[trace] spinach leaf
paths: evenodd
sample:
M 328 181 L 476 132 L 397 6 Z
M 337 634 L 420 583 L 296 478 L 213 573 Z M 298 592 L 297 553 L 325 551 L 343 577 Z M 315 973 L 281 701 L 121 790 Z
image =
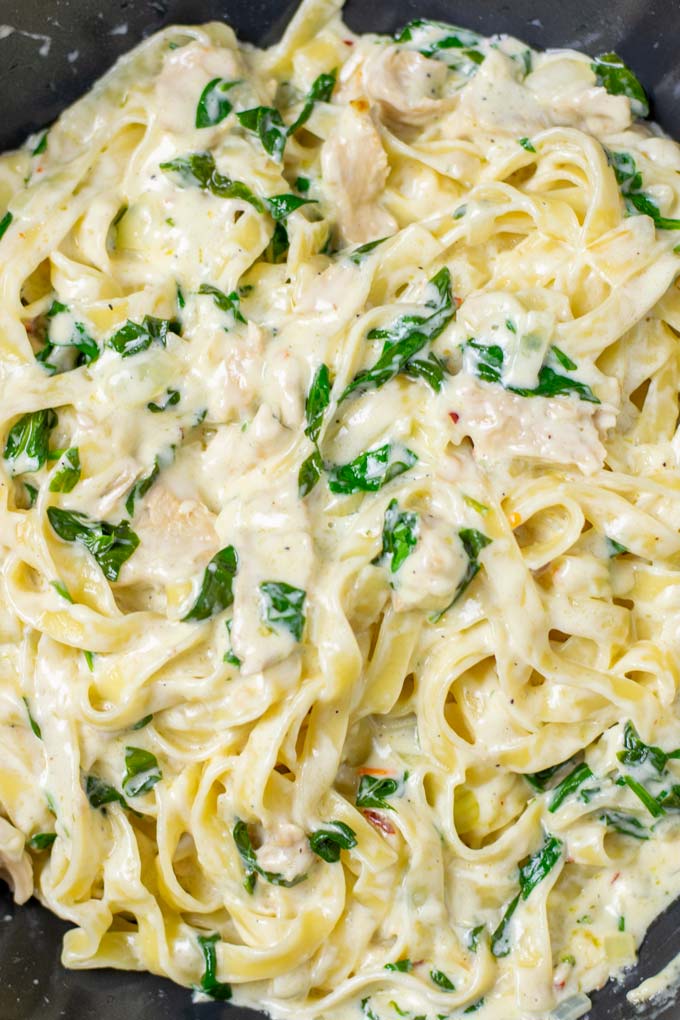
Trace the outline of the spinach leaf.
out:
M 634 159 L 629 153 L 609 151 L 607 155 L 608 160 L 614 171 L 616 179 L 620 189 L 628 215 L 642 214 L 651 217 L 658 229 L 675 230 L 680 228 L 680 219 L 669 218 L 662 216 L 658 207 L 652 198 L 642 190 L 642 175 L 638 170 Z
M 55 580 L 50 582 L 51 585 L 60 596 L 70 603 L 73 603 L 73 600 L 65 584 L 59 580 Z
M 138 796 L 151 790 L 162 778 L 162 774 L 156 756 L 150 752 L 141 748 L 126 746 L 125 755 L 126 773 L 122 784 L 123 792 L 131 797 Z
M 575 755 L 571 758 L 544 769 L 536 773 L 532 774 L 528 773 L 524 774 L 524 778 L 535 791 L 540 792 L 544 792 L 548 783 L 558 772 L 573 762 Z
M 57 317 L 61 315 L 70 316 L 70 309 L 60 301 L 54 300 L 47 313 L 48 324 L 47 341 L 45 348 L 39 352 L 38 359 L 46 369 L 56 372 L 67 368 L 66 363 L 55 365 L 49 363 L 47 359 L 53 356 L 55 349 L 64 348 L 72 348 L 78 352 L 74 362 L 67 367 L 72 368 L 91 364 L 99 358 L 101 351 L 96 341 L 88 332 L 87 328 L 84 324 L 73 319 L 67 320 L 67 336 Z
M 472 338 L 462 345 L 463 351 L 471 354 L 471 365 L 475 375 L 486 382 L 500 384 L 508 391 L 524 397 L 553 397 L 575 393 L 583 401 L 597 404 L 601 403 L 587 384 L 558 373 L 548 365 L 543 365 L 539 371 L 537 387 L 529 388 L 504 385 L 502 378 L 502 371 L 504 360 L 504 350 L 498 345 L 485 346 Z
M 576 791 L 583 783 L 593 778 L 593 773 L 587 764 L 581 763 L 561 781 L 555 789 L 548 808 L 549 813 L 553 813 L 559 808 L 566 798 Z
M 305 407 L 306 424 L 305 433 L 315 444 L 318 440 L 325 412 L 330 402 L 330 394 L 331 386 L 329 369 L 325 364 L 321 364 L 314 375 L 306 400 Z
M 333 863 L 339 861 L 342 848 L 347 850 L 357 846 L 356 834 L 352 828 L 339 820 L 328 823 L 326 828 L 319 829 L 308 837 L 309 844 L 312 851 L 326 862 Z
M 35 147 L 32 151 L 31 155 L 34 156 L 42 155 L 47 149 L 48 136 L 49 132 L 47 129 L 42 134 L 38 142 Z
M 195 123 L 196 128 L 203 128 L 217 125 L 226 118 L 233 108 L 226 94 L 235 86 L 241 83 L 236 80 L 230 81 L 216 76 L 204 88 L 197 105 Z
M 650 838 L 646 828 L 635 816 L 629 815 L 616 811 L 609 810 L 600 815 L 600 820 L 615 831 L 621 834 L 640 840 L 646 840 Z
M 520 900 L 526 900 L 534 889 L 549 873 L 562 856 L 564 845 L 559 838 L 546 833 L 542 847 L 529 857 L 526 863 L 519 868 L 519 882 L 520 890 L 510 902 L 506 909 L 499 925 L 491 937 L 491 949 L 494 956 L 499 957 L 507 956 L 511 949 L 509 939 L 508 926 Z
M 468 76 L 476 71 L 476 66 L 483 62 L 484 56 L 477 47 L 483 42 L 482 37 L 470 30 L 440 22 L 417 18 L 409 22 L 395 37 L 396 43 L 405 43 L 412 42 L 419 52 L 424 56 L 445 61 L 449 67 Z
M 646 118 L 649 114 L 649 102 L 645 91 L 637 77 L 633 72 L 615 52 L 608 52 L 595 57 L 591 64 L 591 68 L 596 76 L 597 84 L 603 87 L 612 95 L 623 95 L 631 101 L 631 109 L 635 117 Z
M 354 249 L 347 257 L 349 261 L 358 266 L 380 245 L 389 238 L 385 237 L 364 244 Z
M 142 729 L 146 727 L 151 722 L 153 718 L 153 714 L 148 714 L 142 718 L 130 728 L 133 731 L 137 731 Z
M 38 851 L 44 851 L 51 848 L 57 837 L 55 832 L 43 832 L 35 834 L 27 840 L 26 845 L 29 848 Z
M 283 222 L 276 222 L 270 243 L 267 249 L 266 260 L 274 264 L 278 264 L 286 260 L 289 247 L 289 238 L 287 230 Z
M 67 493 L 71 492 L 81 477 L 81 468 L 79 454 L 79 449 L 76 447 L 71 447 L 64 452 L 50 480 L 49 489 L 50 492 L 63 492 Z
M 231 630 L 233 622 L 233 618 L 226 621 L 226 628 L 229 642 L 229 646 L 223 657 L 223 661 L 239 669 L 242 664 L 240 659 L 235 654 L 231 645 Z
M 608 559 L 611 559 L 629 552 L 629 550 L 622 544 L 606 535 L 605 537 L 605 541 Z
M 48 408 L 25 414 L 13 425 L 8 434 L 4 451 L 4 458 L 12 475 L 34 472 L 42 468 L 47 461 L 49 453 L 49 441 L 51 432 L 59 422 L 55 411 Z
M 623 750 L 617 753 L 618 760 L 624 764 L 634 767 L 648 763 L 660 774 L 664 771 L 669 760 L 680 760 L 680 748 L 667 753 L 658 747 L 645 744 L 641 739 L 632 721 L 627 721 L 624 728 Z
M 247 321 L 240 310 L 240 298 L 238 293 L 234 291 L 227 295 L 216 287 L 209 284 L 201 284 L 198 293 L 201 295 L 208 295 L 212 296 L 216 307 L 222 311 L 233 315 L 234 320 L 245 324 Z
M 137 480 L 131 488 L 126 498 L 125 507 L 127 513 L 133 518 L 135 511 L 135 504 L 137 500 L 143 498 L 157 479 L 160 473 L 160 467 L 159 460 L 157 457 L 150 472 L 145 476 Z
M 294 186 L 296 190 L 302 194 L 306 194 L 310 190 L 311 181 L 309 178 L 302 176 L 297 176 Z
M 30 708 L 29 702 L 27 697 L 22 697 L 25 707 L 30 727 L 33 733 L 37 738 L 42 740 L 42 733 L 39 725 L 32 715 Z
M 616 784 L 620 786 L 626 785 L 638 798 L 653 817 L 658 818 L 665 815 L 665 811 L 657 799 L 639 782 L 632 775 L 626 774 L 616 778 Z
M 428 343 L 436 339 L 455 315 L 452 297 L 450 271 L 444 266 L 428 283 L 436 293 L 436 298 L 426 301 L 425 307 L 433 310 L 430 315 L 406 315 L 399 317 L 390 328 L 372 329 L 368 334 L 368 339 L 381 339 L 385 341 L 381 355 L 372 368 L 359 372 L 341 395 L 340 401 L 345 400 L 351 393 L 372 388 L 380 388 L 397 375 L 408 371 L 413 365 L 412 359 Z M 429 383 L 434 377 L 439 379 L 432 388 L 439 389 L 443 375 L 441 362 L 436 359 L 428 368 L 427 362 L 419 362 L 417 368 L 407 374 L 422 375 Z
M 444 361 L 431 351 L 426 359 L 414 359 L 409 361 L 404 368 L 403 374 L 411 378 L 422 378 L 435 392 L 439 392 L 443 383 L 445 374 L 449 374 L 448 369 Z
M 373 1010 L 370 1005 L 370 997 L 364 997 L 360 1002 L 360 1007 L 363 1013 L 367 1020 L 380 1020 L 380 1019 Z
M 280 194 L 264 199 L 267 209 L 269 213 L 276 222 L 284 222 L 290 214 L 302 206 L 308 204 L 315 204 L 316 200 L 305 199 L 292 194 Z
M 375 492 L 414 465 L 418 459 L 415 453 L 400 444 L 393 444 L 388 442 L 382 446 L 373 448 L 363 453 L 347 464 L 333 467 L 329 476 L 329 487 L 332 492 L 339 494 L 350 494 L 358 492 Z
M 84 649 L 83 653 L 87 666 L 90 672 L 94 672 L 94 665 L 95 653 Z
M 389 963 L 384 966 L 384 969 L 388 971 L 395 972 L 410 973 L 413 969 L 413 965 L 410 959 L 405 958 L 393 963 Z
M 382 551 L 371 563 L 377 564 L 386 563 L 391 573 L 395 573 L 410 554 L 417 543 L 419 531 L 419 518 L 417 513 L 399 510 L 397 500 L 393 499 L 388 505 L 385 515 L 382 538 Z
M 336 82 L 337 72 L 334 70 L 328 73 L 322 73 L 314 81 L 306 97 L 302 110 L 295 121 L 288 127 L 288 134 L 292 135 L 307 122 L 313 111 L 314 105 L 318 102 L 330 102 Z
M 577 371 L 577 364 L 560 349 L 554 345 L 551 348 L 552 353 L 562 367 L 569 371 Z
M 528 137 L 522 137 L 518 139 L 519 145 L 523 147 L 527 151 L 531 153 L 536 153 L 536 148 Z
M 275 630 L 287 630 L 297 641 L 301 641 L 305 623 L 304 605 L 306 597 L 306 592 L 285 582 L 269 581 L 260 583 L 259 588 L 261 599 L 261 612 L 263 621 Z
M 369 775 L 361 775 L 355 801 L 357 807 L 366 808 L 377 808 L 385 810 L 394 810 L 391 805 L 387 803 L 386 798 L 402 793 L 407 776 L 405 775 L 398 779 L 390 777 L 384 777 Z
M 84 545 L 94 557 L 108 580 L 113 581 L 117 580 L 123 563 L 133 554 L 139 544 L 139 538 L 130 528 L 127 520 L 115 525 L 105 521 L 95 521 L 85 514 L 78 511 L 70 511 L 55 507 L 49 507 L 47 511 L 48 518 L 53 529 L 60 538 L 68 542 L 77 541 Z
M 432 982 L 445 991 L 451 992 L 455 991 L 455 987 L 446 974 L 437 969 L 432 969 L 430 972 L 430 977 Z
M 452 600 L 445 608 L 432 614 L 429 618 L 429 622 L 436 623 L 455 605 L 464 593 L 481 568 L 478 558 L 481 551 L 493 541 L 478 530 L 465 528 L 459 530 L 458 535 L 468 557 L 468 562 L 463 576 L 457 587 Z
M 0 220 L 0 240 L 2 238 L 13 221 L 13 214 L 9 211 L 7 211 Z
M 240 124 L 248 130 L 258 135 L 265 151 L 277 161 L 281 162 L 288 134 L 285 124 L 278 110 L 274 108 L 265 106 L 259 106 L 236 114 Z
M 192 621 L 202 621 L 218 614 L 230 606 L 234 602 L 233 584 L 238 568 L 238 558 L 234 545 L 229 545 L 218 552 L 211 560 L 205 569 L 199 594 L 191 610 L 182 618 L 183 622 Z
M 256 854 L 253 848 L 247 825 L 243 820 L 237 820 L 233 830 L 233 838 L 245 869 L 246 876 L 244 880 L 244 886 L 249 893 L 253 893 L 258 875 L 271 884 L 286 888 L 292 888 L 308 878 L 306 874 L 300 874 L 289 880 L 285 879 L 280 873 L 266 871 L 258 863 Z
M 479 946 L 479 939 L 486 927 L 485 924 L 481 924 L 471 929 L 468 933 L 467 940 L 467 946 L 472 952 L 476 952 Z
M 469 1014 L 473 1013 L 477 1011 L 484 1006 L 486 998 L 482 997 L 464 1009 L 463 1012 L 465 1014 Z
M 108 340 L 107 345 L 123 357 L 129 357 L 146 350 L 155 342 L 160 343 L 164 348 L 167 344 L 168 333 L 173 333 L 181 337 L 182 329 L 179 320 L 165 320 L 153 316 L 145 315 L 141 324 L 128 320 L 124 326 L 119 328 Z
M 159 413 L 165 411 L 170 407 L 178 404 L 180 400 L 180 391 L 172 389 L 167 389 L 165 398 L 162 403 L 149 402 L 146 407 L 153 413 Z
M 128 806 L 123 796 L 112 786 L 99 777 L 93 774 L 89 774 L 84 777 L 84 785 L 85 793 L 90 804 L 93 808 L 103 810 L 105 814 L 106 805 L 117 803 L 124 808 Z
M 522 900 L 526 900 L 539 883 L 545 878 L 562 856 L 564 845 L 560 839 L 546 833 L 543 846 L 530 857 L 526 864 L 521 867 L 519 877 L 520 892 Z
M 680 785 L 675 784 L 670 788 L 672 789 L 662 791 L 660 795 L 657 798 L 657 802 L 661 805 L 664 810 L 680 810 Z
M 299 470 L 298 479 L 298 492 L 301 499 L 311 492 L 319 480 L 323 471 L 323 461 L 318 446 L 313 451 L 302 464 Z
M 209 936 L 197 936 L 197 941 L 205 962 L 205 969 L 200 982 L 200 990 L 214 999 L 220 1001 L 229 1001 L 232 996 L 232 989 L 230 984 L 218 981 L 216 977 L 217 963 L 215 946 L 217 942 L 221 941 L 221 937 L 217 932 Z

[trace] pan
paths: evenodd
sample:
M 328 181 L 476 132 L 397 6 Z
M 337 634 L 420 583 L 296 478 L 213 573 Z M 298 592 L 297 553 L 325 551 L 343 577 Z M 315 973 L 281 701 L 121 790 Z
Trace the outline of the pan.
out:
M 198 23 L 214 19 L 227 20 L 241 39 L 262 45 L 276 41 L 297 5 L 295 0 L 0 0 L 0 151 L 21 143 L 27 134 L 48 125 L 119 57 L 149 34 L 170 23 Z M 670 135 L 680 138 L 680 61 L 676 52 L 680 31 L 680 0 L 475 0 L 348 0 L 344 14 L 352 30 L 389 33 L 417 15 L 463 25 L 487 35 L 500 32 L 515 35 L 537 48 L 570 47 L 593 53 L 615 50 L 634 68 L 652 99 L 652 115 Z M 0 881 L 0 1020 L 223 1020 L 261 1020 L 262 1014 L 238 1007 L 219 1004 L 192 1004 L 190 992 L 152 975 L 109 971 L 66 972 L 59 963 L 61 939 L 68 926 L 34 902 L 16 908 L 7 887 Z M 666 965 L 680 950 L 680 900 L 653 923 L 640 950 L 638 965 L 620 982 L 612 982 L 592 995 L 593 1007 L 586 1020 L 680 1020 L 680 996 L 637 1010 L 628 1002 L 625 992 Z

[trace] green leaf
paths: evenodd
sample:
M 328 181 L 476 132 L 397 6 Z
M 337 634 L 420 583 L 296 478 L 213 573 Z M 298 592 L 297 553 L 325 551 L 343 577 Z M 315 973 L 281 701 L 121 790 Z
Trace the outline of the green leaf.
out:
M 227 93 L 240 82 L 235 80 L 231 81 L 218 77 L 211 80 L 205 87 L 202 92 L 197 106 L 195 122 L 196 128 L 204 128 L 214 126 L 224 120 L 232 110 L 232 105 L 227 97 Z
M 652 816 L 658 818 L 665 815 L 665 810 L 653 795 L 639 782 L 632 775 L 627 774 L 617 777 L 616 784 L 620 786 L 625 785 L 634 793 Z
M 611 810 L 605 812 L 599 816 L 600 820 L 605 823 L 608 827 L 621 834 L 640 840 L 648 840 L 649 836 L 648 832 L 644 825 L 634 816 Z
M 418 18 L 409 22 L 394 38 L 397 43 L 413 43 L 418 52 L 427 57 L 442 60 L 452 69 L 467 76 L 473 74 L 484 59 L 483 53 L 477 48 L 482 41 L 482 37 L 472 31 L 441 22 Z
M 297 176 L 294 186 L 296 190 L 303 194 L 305 194 L 309 191 L 311 183 L 310 179 L 306 177 L 302 176 Z
M 306 874 L 300 874 L 289 880 L 285 879 L 280 873 L 266 871 L 258 864 L 257 857 L 254 851 L 246 823 L 238 819 L 233 830 L 233 838 L 243 863 L 246 875 L 244 885 L 248 892 L 253 893 L 258 875 L 271 884 L 286 888 L 292 888 L 308 878 Z
M 382 538 L 382 551 L 371 563 L 378 564 L 386 563 L 391 573 L 395 573 L 410 554 L 417 543 L 419 531 L 419 517 L 417 513 L 399 510 L 397 500 L 393 499 L 388 505 L 385 515 Z
M 347 257 L 349 261 L 358 266 L 380 245 L 384 243 L 388 238 L 384 237 L 366 243 L 354 249 Z
M 472 368 L 477 377 L 488 383 L 499 383 L 508 391 L 524 397 L 554 397 L 562 395 L 576 394 L 581 400 L 596 404 L 601 403 L 587 384 L 560 374 L 548 365 L 543 365 L 538 374 L 538 385 L 533 388 L 518 387 L 505 385 L 502 380 L 502 371 L 504 360 L 504 350 L 498 345 L 485 346 L 470 338 L 462 347 L 463 351 L 471 352 Z
M 330 394 L 331 386 L 329 369 L 325 364 L 321 364 L 315 374 L 306 399 L 305 408 L 306 423 L 305 433 L 313 442 L 317 442 L 321 429 L 325 412 L 330 402 Z
M 162 778 L 162 774 L 156 756 L 147 750 L 141 748 L 126 746 L 125 755 L 126 773 L 122 784 L 123 792 L 131 797 L 139 796 L 151 790 Z
M 364 997 L 360 1002 L 360 1007 L 367 1020 L 380 1020 L 373 1010 L 370 1005 L 370 997 Z
M 27 840 L 26 844 L 27 848 L 39 851 L 44 851 L 50 849 L 54 843 L 57 837 L 56 833 L 52 832 L 42 832 L 35 834 Z
M 577 371 L 577 365 L 560 349 L 554 345 L 553 345 L 551 349 L 554 356 L 562 366 L 564 368 L 569 371 Z
M 553 813 L 559 808 L 566 798 L 576 791 L 584 782 L 594 778 L 592 771 L 587 764 L 581 763 L 561 781 L 555 789 L 548 808 L 549 813 Z
M 44 362 L 48 356 L 52 356 L 55 349 L 66 348 L 72 348 L 79 352 L 71 368 L 92 364 L 99 358 L 101 352 L 97 341 L 88 333 L 88 329 L 83 323 L 73 320 L 69 323 L 71 328 L 65 339 L 61 330 L 57 332 L 56 325 L 54 321 L 59 314 L 71 315 L 68 306 L 55 299 L 47 312 L 48 323 L 47 344 L 37 357 Z
M 430 623 L 437 623 L 443 616 L 450 609 L 457 603 L 481 569 L 478 557 L 481 551 L 493 541 L 477 529 L 459 529 L 458 535 L 468 558 L 468 562 L 464 574 L 457 587 L 452 600 L 445 608 L 430 615 L 429 619 Z
M 538 792 L 544 792 L 547 785 L 558 772 L 573 762 L 573 757 L 553 765 L 533 774 L 528 773 L 524 775 L 524 779 L 529 783 L 532 788 Z
M 314 105 L 318 102 L 329 102 L 331 98 L 335 85 L 337 72 L 335 70 L 329 73 L 323 73 L 318 76 L 313 83 L 309 92 L 307 95 L 302 109 L 296 120 L 288 127 L 288 134 L 292 135 L 307 122 L 313 111 Z
M 306 592 L 285 582 L 271 581 L 261 582 L 259 588 L 261 599 L 261 612 L 263 621 L 275 630 L 287 630 L 297 641 L 301 641 L 305 623 L 304 605 L 306 597 Z
M 288 135 L 286 127 L 278 110 L 274 108 L 265 106 L 260 106 L 236 114 L 242 126 L 248 130 L 258 135 L 264 149 L 276 162 L 281 162 Z
M 680 810 L 680 785 L 677 784 L 672 786 L 670 790 L 666 790 L 662 791 L 657 798 L 657 800 L 664 810 Z
M 526 864 L 520 868 L 519 880 L 520 890 L 522 900 L 526 900 L 539 883 L 545 878 L 562 856 L 564 845 L 560 839 L 546 833 L 543 846 L 530 857 Z
M 0 220 L 0 240 L 2 238 L 13 221 L 13 214 L 9 211 L 7 211 Z
M 85 658 L 87 666 L 90 672 L 94 672 L 94 662 L 95 654 L 92 652 L 84 649 L 83 654 Z
M 275 221 L 280 222 L 285 221 L 290 214 L 302 206 L 308 204 L 315 204 L 316 200 L 307 199 L 291 194 L 281 194 L 267 198 L 263 200 L 269 213 Z
M 197 936 L 197 941 L 205 962 L 205 968 L 200 983 L 200 990 L 212 998 L 219 1001 L 229 1001 L 232 996 L 232 989 L 230 984 L 218 981 L 216 977 L 217 963 L 215 946 L 217 942 L 221 941 L 221 937 L 217 932 L 209 936 Z
M 132 731 L 136 731 L 140 730 L 144 728 L 151 722 L 153 718 L 153 714 L 148 714 L 142 718 L 130 728 Z
M 614 539 L 610 538 L 609 536 L 605 536 L 605 541 L 608 558 L 611 559 L 629 552 L 629 550 L 623 545 Z
M 216 167 L 214 156 L 209 152 L 192 153 L 159 165 L 164 172 L 175 174 L 182 186 L 197 186 L 221 198 L 231 198 L 248 202 L 260 213 L 265 212 L 265 204 L 251 190 L 247 185 L 232 180 L 219 172 Z
M 627 721 L 624 728 L 624 749 L 616 754 L 619 762 L 632 767 L 638 766 L 648 763 L 660 774 L 664 771 L 669 760 L 675 760 L 680 759 L 680 748 L 670 752 L 663 751 L 660 747 L 645 744 L 641 739 L 632 721 Z
M 299 470 L 298 479 L 298 494 L 301 499 L 308 495 L 316 485 L 320 478 L 323 471 L 323 461 L 318 446 L 313 451 L 302 464 Z
M 340 860 L 341 849 L 349 850 L 357 845 L 356 835 L 353 829 L 341 821 L 331 821 L 326 827 L 316 831 L 308 837 L 309 844 L 312 851 L 326 862 L 334 863 Z
M 490 945 L 492 954 L 497 958 L 501 958 L 509 955 L 511 949 L 508 930 L 510 922 L 520 900 L 520 893 L 517 893 L 508 905 L 498 926 L 491 936 Z
M 39 488 L 25 481 L 24 482 L 24 487 L 26 491 L 29 505 L 29 508 L 33 507 L 37 499 L 39 492 Z
M 55 507 L 49 507 L 47 511 L 48 518 L 53 529 L 60 538 L 68 542 L 77 541 L 84 545 L 94 557 L 109 581 L 117 580 L 123 563 L 133 554 L 139 544 L 139 538 L 130 528 L 127 520 L 115 525 L 105 521 L 98 522 L 78 511 L 70 511 Z
M 407 777 L 405 775 L 398 779 L 390 777 L 383 777 L 368 775 L 361 775 L 355 801 L 357 807 L 366 808 L 378 808 L 384 810 L 393 810 L 392 806 L 388 804 L 386 799 L 397 794 L 401 795 Z
M 202 621 L 213 617 L 232 605 L 234 600 L 233 589 L 233 584 L 238 568 L 238 558 L 234 545 L 229 545 L 218 552 L 211 560 L 205 569 L 200 590 L 196 600 L 190 611 L 182 618 L 182 622 L 193 621 Z
M 278 264 L 286 260 L 289 247 L 289 235 L 283 222 L 276 222 L 274 230 L 267 251 L 266 260 L 274 264 Z
M 138 499 L 142 499 L 153 485 L 160 473 L 160 465 L 157 457 L 150 472 L 145 476 L 137 480 L 131 488 L 127 496 L 125 504 L 126 512 L 133 518 L 135 511 L 135 504 Z
M 48 408 L 25 414 L 13 425 L 8 434 L 4 451 L 4 456 L 11 474 L 14 475 L 37 471 L 43 467 L 47 461 L 49 453 L 49 441 L 51 433 L 58 423 L 57 414 Z
M 50 582 L 51 586 L 55 589 L 60 596 L 70 603 L 73 603 L 73 600 L 66 586 L 61 580 L 55 580 Z
M 216 287 L 212 285 L 203 283 L 200 287 L 198 293 L 201 295 L 208 295 L 212 296 L 215 304 L 220 310 L 232 315 L 235 321 L 245 324 L 247 321 L 240 310 L 240 299 L 239 294 L 235 291 L 227 295 Z
M 523 147 L 527 151 L 531 153 L 536 153 L 536 149 L 535 147 L 528 137 L 523 137 L 518 139 L 519 145 Z
M 223 661 L 239 669 L 242 664 L 241 660 L 235 654 L 231 646 L 231 630 L 233 622 L 233 618 L 226 621 L 226 628 L 229 642 L 229 646 L 223 658 Z
M 358 492 L 376 492 L 392 480 L 412 467 L 419 460 L 414 452 L 398 444 L 387 443 L 382 446 L 373 448 L 363 453 L 347 464 L 333 467 L 329 476 L 329 487 L 332 492 L 339 494 L 350 494 Z
M 386 971 L 408 973 L 413 970 L 413 965 L 410 959 L 405 958 L 392 963 L 388 963 L 384 967 Z
M 430 972 L 430 977 L 432 982 L 445 991 L 451 992 L 455 991 L 455 987 L 446 974 L 437 969 L 432 969 Z
M 87 774 L 84 778 L 84 787 L 87 798 L 91 806 L 95 809 L 101 809 L 105 812 L 107 804 L 118 804 L 127 809 L 127 804 L 123 796 L 112 786 L 94 774 Z
M 411 366 L 411 359 L 425 346 L 436 339 L 455 315 L 452 297 L 450 272 L 447 267 L 442 267 L 427 285 L 435 290 L 437 297 L 426 302 L 425 307 L 433 310 L 430 315 L 407 315 L 399 317 L 391 327 L 374 329 L 368 333 L 368 339 L 381 339 L 385 341 L 380 357 L 372 368 L 359 372 L 341 395 L 340 401 L 344 400 L 351 394 L 373 388 L 380 388 L 400 373 L 406 372 Z M 419 362 L 419 367 L 407 374 L 424 376 L 427 381 L 434 380 L 433 388 L 438 391 L 443 377 L 442 364 L 437 358 L 429 367 L 426 362 Z
M 76 447 L 69 447 L 64 453 L 51 477 L 49 487 L 49 492 L 62 492 L 67 493 L 71 492 L 81 477 L 81 468 L 79 454 L 79 449 Z
M 646 118 L 649 114 L 649 103 L 645 90 L 634 73 L 615 52 L 608 52 L 595 57 L 591 63 L 591 67 L 596 76 L 597 84 L 603 87 L 612 95 L 623 95 L 631 101 L 631 109 L 635 117 Z
M 472 952 L 476 952 L 479 946 L 479 941 L 480 937 L 486 928 L 485 924 L 481 924 L 469 930 L 467 937 L 467 946 Z
M 22 697 L 26 710 L 30 727 L 33 733 L 38 739 L 42 740 L 42 733 L 39 725 L 32 715 L 27 697 Z
M 168 333 L 173 333 L 181 337 L 182 327 L 178 320 L 168 320 L 146 315 L 141 324 L 128 320 L 124 326 L 119 328 L 108 340 L 107 345 L 125 358 L 132 356 L 146 350 L 155 342 L 160 343 L 164 348 L 167 344 Z
M 180 400 L 180 391 L 172 389 L 167 389 L 165 398 L 162 403 L 157 403 L 151 402 L 147 404 L 147 408 L 153 413 L 159 413 L 165 411 L 170 407 L 178 404 Z
M 422 378 L 432 388 L 434 392 L 439 392 L 443 384 L 444 376 L 449 373 L 448 369 L 444 361 L 431 351 L 426 359 L 413 359 L 408 362 L 403 370 L 405 375 L 411 378 Z
M 680 219 L 673 219 L 662 216 L 658 207 L 652 198 L 642 190 L 642 175 L 638 170 L 634 159 L 629 153 L 608 151 L 607 158 L 614 171 L 627 211 L 629 215 L 641 214 L 649 216 L 653 219 L 657 228 L 671 230 L 680 229 Z
M 45 130 L 42 134 L 38 142 L 35 147 L 32 151 L 32 156 L 36 156 L 41 155 L 45 152 L 47 148 L 48 136 L 48 130 Z

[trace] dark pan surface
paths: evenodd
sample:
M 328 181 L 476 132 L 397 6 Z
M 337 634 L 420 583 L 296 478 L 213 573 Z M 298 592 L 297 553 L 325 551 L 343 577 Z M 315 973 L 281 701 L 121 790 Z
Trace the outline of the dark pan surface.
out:
M 18 30 L 0 41 L 0 151 L 20 143 L 27 133 L 50 124 L 64 107 L 80 96 L 113 61 L 145 36 L 166 24 L 226 19 L 242 39 L 259 43 L 276 39 L 297 5 L 295 0 L 0 0 L 0 23 Z M 464 25 L 486 34 L 509 32 L 539 48 L 570 46 L 592 53 L 615 49 L 634 67 L 653 99 L 653 115 L 669 133 L 680 138 L 680 0 L 474 0 L 347 0 L 346 17 L 353 30 L 391 32 L 414 16 L 426 16 Z M 189 992 L 150 975 L 109 971 L 66 972 L 59 964 L 61 935 L 68 927 L 33 902 L 21 908 L 15 907 L 5 885 L 0 882 L 0 1020 L 257 1020 L 262 1014 L 217 1004 L 193 1005 Z M 659 1011 L 636 1012 L 626 1000 L 625 991 L 664 966 L 680 949 L 680 902 L 654 923 L 642 948 L 639 965 L 623 985 L 612 985 L 593 995 L 594 1007 L 587 1020 L 680 1019 L 680 1002 Z

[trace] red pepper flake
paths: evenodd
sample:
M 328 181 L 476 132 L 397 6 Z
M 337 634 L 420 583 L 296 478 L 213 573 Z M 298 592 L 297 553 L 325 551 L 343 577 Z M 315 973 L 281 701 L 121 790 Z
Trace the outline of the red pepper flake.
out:
M 449 416 L 453 423 L 457 424 L 460 418 L 459 414 L 458 413 L 454 411 L 450 411 Z
M 460 308 L 463 302 L 463 301 L 460 297 L 456 296 L 454 298 L 454 302 L 456 306 L 456 308 Z
M 561 990 L 562 989 L 566 986 L 566 980 L 562 980 L 558 981 L 554 981 L 554 987 Z
M 613 876 L 610 884 L 614 884 L 621 876 L 621 871 L 617 871 Z
M 389 821 L 382 815 L 378 812 L 370 809 L 365 809 L 363 813 L 367 820 L 377 828 L 389 835 L 395 834 L 395 829 Z
M 343 42 L 346 46 L 352 47 L 354 45 L 354 41 L 349 39 L 344 39 Z

